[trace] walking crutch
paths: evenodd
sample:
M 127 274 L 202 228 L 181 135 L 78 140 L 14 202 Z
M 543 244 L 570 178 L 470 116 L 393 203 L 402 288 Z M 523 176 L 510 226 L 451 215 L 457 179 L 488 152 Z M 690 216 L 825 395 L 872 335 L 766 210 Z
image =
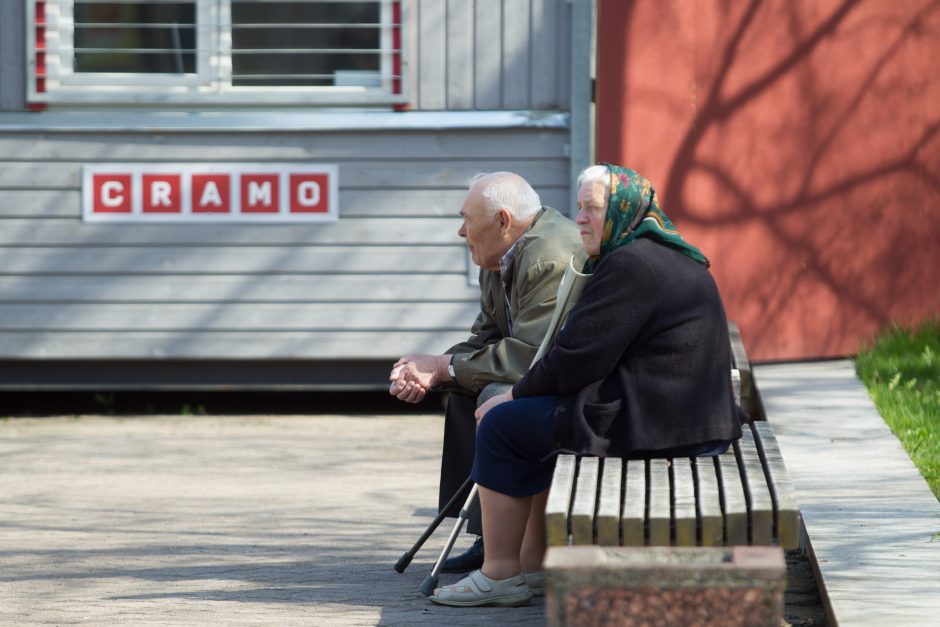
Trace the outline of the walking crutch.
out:
M 430 574 L 424 579 L 420 587 L 421 593 L 429 597 L 437 586 L 440 571 L 459 534 L 469 517 L 469 510 L 473 503 L 478 491 L 478 486 L 474 483 L 466 500 L 460 511 L 458 519 Z
M 446 516 L 446 513 L 457 501 L 460 496 L 468 486 L 472 483 L 472 479 L 468 477 L 438 514 L 425 531 L 411 548 L 403 554 L 395 564 L 394 569 L 399 573 L 403 573 L 410 563 L 417 552 L 434 532 Z

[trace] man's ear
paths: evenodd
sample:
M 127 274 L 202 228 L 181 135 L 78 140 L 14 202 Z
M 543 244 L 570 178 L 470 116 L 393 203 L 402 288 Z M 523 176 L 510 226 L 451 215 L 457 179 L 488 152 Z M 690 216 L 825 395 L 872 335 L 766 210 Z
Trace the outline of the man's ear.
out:
M 512 226 L 513 222 L 512 214 L 506 208 L 500 208 L 497 213 L 497 216 L 500 233 L 508 233 Z

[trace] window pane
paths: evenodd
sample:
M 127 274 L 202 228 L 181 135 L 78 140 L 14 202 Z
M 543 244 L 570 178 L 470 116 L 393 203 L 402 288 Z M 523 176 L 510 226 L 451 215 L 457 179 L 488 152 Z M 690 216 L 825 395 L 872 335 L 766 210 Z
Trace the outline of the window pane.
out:
M 196 11 L 195 2 L 184 2 L 165 4 L 154 2 L 96 2 L 92 3 L 75 3 L 74 8 L 74 47 L 75 51 L 74 66 L 76 72 L 142 73 L 184 74 L 196 72 Z
M 232 84 L 255 86 L 287 85 L 300 86 L 323 86 L 346 85 L 380 86 L 380 12 L 378 2 L 325 2 L 321 3 L 244 1 L 232 0 Z

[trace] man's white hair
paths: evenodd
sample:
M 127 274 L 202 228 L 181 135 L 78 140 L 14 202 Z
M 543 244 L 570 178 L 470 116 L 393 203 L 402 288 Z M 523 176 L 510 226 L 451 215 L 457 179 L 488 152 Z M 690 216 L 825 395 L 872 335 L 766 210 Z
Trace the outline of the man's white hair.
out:
M 604 185 L 605 195 L 605 204 L 609 202 L 610 188 L 610 171 L 606 165 L 594 165 L 582 170 L 577 179 L 577 185 L 579 193 L 581 189 L 584 185 L 600 182 Z
M 485 200 L 485 207 L 487 215 L 492 216 L 501 208 L 507 209 L 514 218 L 520 220 L 525 220 L 535 215 L 542 207 L 540 197 L 530 185 L 520 176 L 510 172 L 501 171 L 489 173 L 481 173 L 472 177 L 469 183 L 470 190 L 479 185 L 481 194 Z

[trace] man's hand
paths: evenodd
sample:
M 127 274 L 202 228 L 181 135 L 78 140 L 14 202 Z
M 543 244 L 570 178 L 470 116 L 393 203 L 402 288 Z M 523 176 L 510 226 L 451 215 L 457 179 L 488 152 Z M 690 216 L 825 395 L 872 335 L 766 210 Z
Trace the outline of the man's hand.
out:
M 427 388 L 424 388 L 412 381 L 396 380 L 397 371 L 393 370 L 390 378 L 392 382 L 389 389 L 390 394 L 405 402 L 414 403 L 418 403 L 426 396 Z
M 513 400 L 512 389 L 510 387 L 507 391 L 494 396 L 477 408 L 474 414 L 478 424 L 479 424 L 487 413 L 496 406 L 509 401 Z
M 420 402 L 426 395 L 428 390 L 434 386 L 450 380 L 446 370 L 451 357 L 447 355 L 436 356 L 432 355 L 410 355 L 401 358 L 394 364 L 389 378 L 391 382 L 389 393 L 403 401 L 413 403 Z

